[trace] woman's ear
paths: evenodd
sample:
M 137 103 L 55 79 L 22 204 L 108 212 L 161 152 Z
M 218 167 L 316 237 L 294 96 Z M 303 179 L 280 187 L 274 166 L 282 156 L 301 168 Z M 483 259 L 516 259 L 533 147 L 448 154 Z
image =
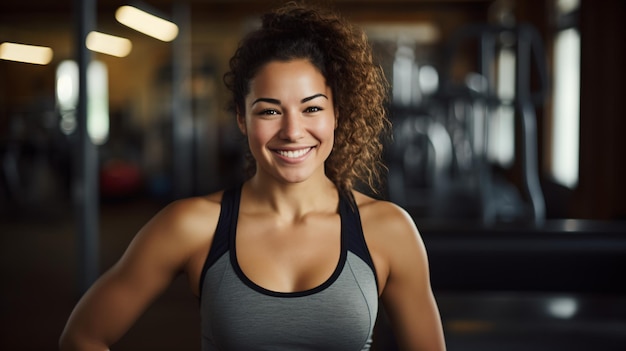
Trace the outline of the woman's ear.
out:
M 247 135 L 246 123 L 245 122 L 245 117 L 242 117 L 238 110 L 236 116 L 238 126 L 240 130 L 243 135 Z

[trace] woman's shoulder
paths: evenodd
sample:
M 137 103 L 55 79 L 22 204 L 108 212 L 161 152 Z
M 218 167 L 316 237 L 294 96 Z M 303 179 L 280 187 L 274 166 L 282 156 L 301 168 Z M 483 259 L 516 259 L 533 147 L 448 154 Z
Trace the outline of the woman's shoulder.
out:
M 392 202 L 373 198 L 363 194 L 355 192 L 354 196 L 359 210 L 364 237 L 375 264 L 378 278 L 381 283 L 381 291 L 385 289 L 390 273 L 401 271 L 404 266 L 414 265 L 416 260 L 422 261 L 426 256 L 423 243 L 418 230 L 410 214 L 400 206 Z
M 377 199 L 359 192 L 354 191 L 354 197 L 359 210 L 363 230 L 367 240 L 381 240 L 387 244 L 396 243 L 401 243 L 409 241 L 413 241 L 420 235 L 413 219 L 405 209 L 394 203 L 389 201 Z
M 219 191 L 207 195 L 191 197 L 175 200 L 166 205 L 159 214 L 172 216 L 171 218 L 180 220 L 187 219 L 191 219 L 204 216 L 209 215 L 217 211 L 219 213 L 223 191 Z
M 378 222 L 384 222 L 385 225 L 393 224 L 404 225 L 408 224 L 413 225 L 413 220 L 406 210 L 400 206 L 390 201 L 377 199 L 357 191 L 353 191 L 354 197 L 359 210 L 362 221 L 376 220 Z
M 216 227 L 219 216 L 223 191 L 220 191 L 209 195 L 185 198 L 173 201 L 162 208 L 145 226 L 142 230 L 152 232 L 156 235 L 165 235 L 180 240 L 206 239 L 206 235 L 211 235 Z

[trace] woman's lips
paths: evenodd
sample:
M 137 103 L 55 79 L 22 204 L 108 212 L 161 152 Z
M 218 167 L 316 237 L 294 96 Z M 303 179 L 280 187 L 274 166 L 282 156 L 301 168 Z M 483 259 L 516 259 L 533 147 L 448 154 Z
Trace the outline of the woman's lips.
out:
M 283 157 L 290 159 L 297 159 L 305 155 L 311 150 L 314 148 L 312 147 L 308 147 L 306 148 L 294 150 L 275 150 L 276 153 Z

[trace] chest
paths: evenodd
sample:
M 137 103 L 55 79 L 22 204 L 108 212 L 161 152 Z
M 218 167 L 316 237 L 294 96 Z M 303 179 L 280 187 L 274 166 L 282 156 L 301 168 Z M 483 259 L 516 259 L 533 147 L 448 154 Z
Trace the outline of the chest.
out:
M 261 218 L 249 218 L 245 216 L 240 216 L 237 228 L 237 234 L 232 247 L 236 258 L 237 264 L 248 278 L 269 290 L 286 292 L 307 290 L 322 284 L 335 270 L 339 261 L 342 248 L 341 225 L 340 216 L 318 216 L 299 223 L 291 223 L 287 225 L 277 225 L 270 220 Z
M 378 307 L 377 292 L 374 275 L 370 267 L 357 256 L 349 252 L 342 259 L 339 269 L 327 282 L 313 289 L 291 293 L 279 293 L 266 290 L 248 280 L 232 264 L 232 256 L 228 253 L 222 256 L 206 273 L 201 302 L 203 345 L 205 350 L 217 349 L 232 350 L 260 350 L 264 349 L 281 350 L 368 350 Z

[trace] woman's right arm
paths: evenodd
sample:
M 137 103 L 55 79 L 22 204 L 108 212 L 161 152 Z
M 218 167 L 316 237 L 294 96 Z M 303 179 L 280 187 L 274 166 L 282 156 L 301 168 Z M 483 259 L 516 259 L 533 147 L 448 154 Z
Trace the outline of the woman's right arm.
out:
M 148 306 L 171 282 L 185 267 L 188 260 L 197 248 L 212 240 L 211 221 L 216 221 L 219 214 L 219 205 L 205 199 L 196 198 L 178 201 L 166 207 L 141 229 L 118 262 L 92 285 L 78 303 L 71 314 L 60 339 L 60 349 L 64 351 L 77 350 L 108 350 L 110 346 L 121 338 Z

